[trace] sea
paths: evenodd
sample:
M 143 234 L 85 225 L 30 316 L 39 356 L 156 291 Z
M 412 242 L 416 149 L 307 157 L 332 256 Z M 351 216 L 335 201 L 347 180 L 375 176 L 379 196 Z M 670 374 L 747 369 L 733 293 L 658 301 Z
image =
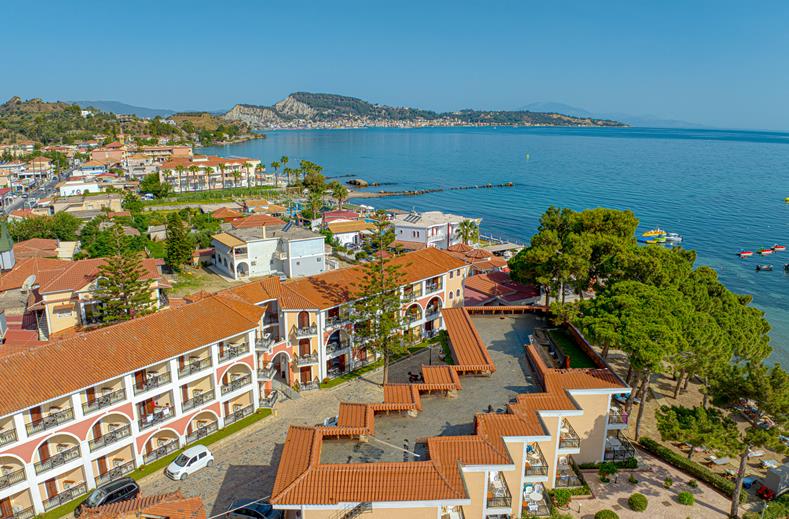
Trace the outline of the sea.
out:
M 789 275 L 783 268 L 789 261 L 789 251 L 743 260 L 736 253 L 789 242 L 789 163 L 789 133 L 758 131 L 632 128 L 526 128 L 488 127 L 482 128 L 362 129 L 334 130 L 287 130 L 266 132 L 266 138 L 227 146 L 204 148 L 199 153 L 258 158 L 268 165 L 286 154 L 294 168 L 302 158 L 322 165 L 326 176 L 345 181 L 353 176 L 382 184 L 376 190 L 399 191 L 513 182 L 513 187 L 503 188 L 441 191 L 420 196 L 365 199 L 358 202 L 380 208 L 436 210 L 482 218 L 481 232 L 525 243 L 537 228 L 540 215 L 551 205 L 581 210 L 600 206 L 632 210 L 640 220 L 640 233 L 657 226 L 684 236 L 683 246 L 697 250 L 697 263 L 712 266 L 731 291 L 753 295 L 753 304 L 764 311 L 771 325 L 772 360 L 789 366 Z M 774 272 L 756 272 L 756 264 L 772 263 Z

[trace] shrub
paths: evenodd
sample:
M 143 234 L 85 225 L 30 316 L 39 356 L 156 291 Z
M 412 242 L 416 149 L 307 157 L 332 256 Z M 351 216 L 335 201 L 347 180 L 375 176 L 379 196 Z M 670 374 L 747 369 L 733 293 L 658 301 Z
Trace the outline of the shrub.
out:
M 694 479 L 692 479 L 687 482 L 688 486 L 695 489 L 696 488 L 698 488 L 699 484 L 697 483 L 699 482 Z
M 707 468 L 697 463 L 687 460 L 686 456 L 677 453 L 661 445 L 657 442 L 647 437 L 642 437 L 639 442 L 642 447 L 646 450 L 664 461 L 710 485 L 714 488 L 730 496 L 731 496 L 734 490 L 734 483 L 714 473 Z M 742 499 L 746 500 L 745 493 L 742 493 Z
M 643 494 L 639 493 L 633 493 L 628 499 L 628 504 L 630 508 L 634 511 L 639 512 L 645 511 L 648 505 L 648 500 Z
M 664 488 L 668 489 L 672 486 L 674 482 L 673 478 L 669 477 L 666 477 L 663 482 Z
M 609 476 L 616 474 L 618 470 L 617 466 L 613 463 L 609 462 L 606 462 L 601 464 L 598 470 L 600 476 L 602 481 L 607 481 Z
M 565 489 L 555 489 L 552 495 L 553 501 L 556 506 L 562 508 L 566 507 L 570 502 L 571 498 L 571 494 L 569 490 Z
M 594 519 L 619 519 L 619 515 L 614 512 L 610 510 L 605 509 L 605 510 L 598 511 L 594 516 Z
M 679 503 L 683 505 L 690 506 L 695 503 L 695 498 L 690 492 L 684 491 L 678 494 L 677 498 Z
M 634 485 L 638 483 L 638 479 L 633 475 L 631 474 L 628 479 L 628 481 L 629 483 Z

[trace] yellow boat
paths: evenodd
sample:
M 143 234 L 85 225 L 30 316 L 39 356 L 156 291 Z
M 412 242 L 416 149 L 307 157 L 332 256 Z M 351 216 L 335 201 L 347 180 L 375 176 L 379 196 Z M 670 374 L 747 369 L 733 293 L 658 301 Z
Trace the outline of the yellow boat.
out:
M 644 237 L 665 237 L 667 233 L 663 230 L 659 228 L 657 228 L 645 232 L 641 235 Z
M 785 200 L 786 203 L 789 203 L 789 197 L 786 197 Z

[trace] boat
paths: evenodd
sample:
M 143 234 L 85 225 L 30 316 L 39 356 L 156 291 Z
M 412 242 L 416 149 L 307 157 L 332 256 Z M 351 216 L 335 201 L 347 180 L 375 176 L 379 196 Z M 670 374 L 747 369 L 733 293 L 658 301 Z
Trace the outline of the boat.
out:
M 665 236 L 666 232 L 658 227 L 658 228 L 653 229 L 647 231 L 642 234 L 643 237 L 654 237 Z
M 789 272 L 789 263 L 788 263 L 784 265 L 784 271 Z
M 657 244 L 659 243 L 657 239 L 648 239 L 650 240 L 645 240 L 645 243 L 650 244 Z
M 773 253 L 774 252 L 772 248 L 763 248 L 758 251 L 758 253 L 761 255 L 769 255 Z
M 741 251 L 737 253 L 740 258 L 745 258 L 753 256 L 753 251 Z
M 666 237 L 666 241 L 671 242 L 682 242 L 683 240 L 682 236 L 677 233 L 669 232 L 671 233 L 667 233 Z
M 766 264 L 762 265 L 757 265 L 756 267 L 756 271 L 772 271 L 773 269 L 772 265 L 770 264 Z
M 781 252 L 786 251 L 786 246 L 777 244 L 775 244 L 774 246 L 773 244 L 772 250 L 776 252 Z

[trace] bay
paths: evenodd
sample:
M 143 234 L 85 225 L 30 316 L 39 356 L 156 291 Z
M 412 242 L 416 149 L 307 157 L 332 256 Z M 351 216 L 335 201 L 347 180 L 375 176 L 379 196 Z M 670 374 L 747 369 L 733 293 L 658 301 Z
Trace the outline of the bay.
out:
M 698 251 L 698 262 L 716 268 L 722 281 L 735 292 L 753 295 L 755 305 L 764 310 L 772 326 L 773 360 L 789 365 L 789 277 L 782 268 L 789 260 L 789 252 L 740 261 L 735 252 L 789 242 L 789 179 L 789 133 L 748 131 L 624 128 L 427 128 L 278 131 L 265 133 L 267 138 L 228 146 L 204 148 L 199 153 L 257 158 L 268 164 L 286 154 L 294 168 L 302 158 L 321 164 L 327 177 L 349 175 L 387 184 L 378 189 L 390 191 L 513 182 L 513 188 L 443 191 L 422 196 L 368 199 L 361 202 L 378 207 L 444 211 L 483 218 L 481 231 L 524 242 L 535 232 L 540 214 L 551 205 L 581 209 L 601 206 L 633 210 L 641 222 L 640 232 L 658 226 L 685 236 L 684 246 Z M 774 272 L 755 272 L 756 263 L 773 263 Z

